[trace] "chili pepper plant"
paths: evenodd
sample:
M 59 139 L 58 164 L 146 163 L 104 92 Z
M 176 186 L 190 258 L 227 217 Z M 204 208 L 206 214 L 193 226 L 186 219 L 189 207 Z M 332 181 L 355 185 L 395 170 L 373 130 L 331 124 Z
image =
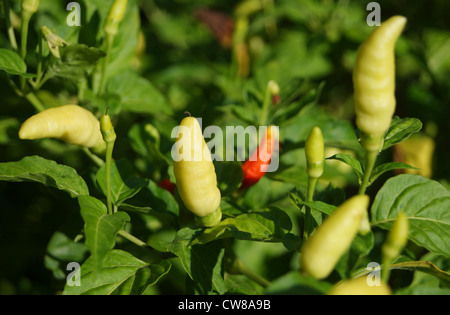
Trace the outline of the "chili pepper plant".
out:
M 374 12 L 363 2 L 301 0 L 186 1 L 86 0 L 71 2 L 59 0 L 0 1 L 0 202 L 0 294 L 122 294 L 126 295 L 211 294 L 275 295 L 280 294 L 450 294 L 450 280 L 449 105 L 450 50 L 448 18 L 449 2 L 439 1 L 424 12 L 420 1 L 403 5 L 382 0 Z

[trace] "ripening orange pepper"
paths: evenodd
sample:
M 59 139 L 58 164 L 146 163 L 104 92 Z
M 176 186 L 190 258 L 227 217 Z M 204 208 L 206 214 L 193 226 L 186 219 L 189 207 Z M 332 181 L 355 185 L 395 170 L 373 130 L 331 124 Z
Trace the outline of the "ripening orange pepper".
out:
M 249 159 L 243 163 L 242 167 L 243 173 L 243 180 L 241 184 L 240 189 L 245 189 L 250 187 L 256 184 L 264 175 L 269 167 L 274 150 L 278 141 L 278 135 L 273 126 L 269 126 L 266 131 L 263 137 L 259 146 L 253 153 Z

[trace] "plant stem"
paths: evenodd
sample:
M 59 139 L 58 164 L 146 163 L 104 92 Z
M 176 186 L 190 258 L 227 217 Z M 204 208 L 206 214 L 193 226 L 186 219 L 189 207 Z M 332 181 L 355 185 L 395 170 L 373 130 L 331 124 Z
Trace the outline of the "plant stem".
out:
M 40 86 L 40 82 L 42 78 L 43 73 L 42 72 L 42 67 L 43 63 L 42 59 L 43 49 L 42 41 L 43 41 L 42 37 L 42 33 L 40 30 L 38 33 L 38 57 L 37 74 L 35 84 L 35 86 Z
M 22 11 L 22 15 L 21 34 L 21 57 L 24 62 L 25 62 L 26 57 L 27 53 L 27 40 L 29 27 L 29 23 L 32 15 L 26 12 Z M 21 90 L 24 91 L 25 87 L 26 81 L 24 77 L 20 77 L 21 86 Z
M 9 0 L 5 0 L 4 3 L 4 15 L 6 23 L 6 28 L 7 26 L 9 40 L 11 45 L 14 50 L 18 50 L 18 46 L 17 41 L 15 35 L 14 29 L 11 24 L 10 17 L 10 9 Z
M 111 170 L 112 154 L 114 146 L 114 141 L 110 142 L 106 142 L 106 166 L 105 164 L 106 172 L 106 184 L 107 204 L 108 212 L 111 216 L 113 213 L 111 197 Z
M 318 180 L 318 178 L 309 176 L 308 179 L 308 184 L 306 201 L 309 202 L 313 201 L 313 198 L 316 184 Z M 305 209 L 304 227 L 303 234 L 303 239 L 306 240 L 309 236 L 309 229 L 311 218 L 311 211 L 310 207 L 306 206 Z
M 271 101 L 271 95 L 270 91 L 268 87 L 266 87 L 266 90 L 264 99 L 263 103 L 262 108 L 260 119 L 259 126 L 265 126 L 267 122 L 268 113 L 270 108 L 269 108 Z
M 365 194 L 366 189 L 367 189 L 372 172 L 373 169 L 378 155 L 378 151 L 368 151 L 367 149 L 366 154 L 366 161 L 363 179 L 360 187 L 358 193 L 359 195 Z
M 31 15 L 27 14 L 23 13 L 25 14 L 22 14 L 21 35 L 21 57 L 25 62 L 25 60 L 27 53 L 27 40 L 29 27 L 29 23 L 31 18 Z
M 143 247 L 149 247 L 145 242 L 132 235 L 124 230 L 122 230 L 117 233 L 126 239 L 132 242 L 138 246 Z
M 318 178 L 316 177 L 309 177 L 308 180 L 307 196 L 306 201 L 308 202 L 313 201 L 314 191 L 315 193 L 315 187 L 318 180 Z
M 89 149 L 84 147 L 83 150 L 88 157 L 98 166 L 100 167 L 104 165 L 106 163 L 103 160 L 96 155 L 92 153 Z
M 106 49 L 106 55 L 102 63 L 101 64 L 101 74 L 98 95 L 102 95 L 104 93 L 106 76 L 106 70 L 109 63 L 111 50 L 113 45 L 114 37 L 113 35 L 106 35 L 106 46 L 105 51 Z
M 266 288 L 270 285 L 270 282 L 261 276 L 249 269 L 240 259 L 236 259 L 236 266 L 238 270 L 238 272 L 245 276 L 254 281 L 263 287 Z
M 33 105 L 38 112 L 44 111 L 45 109 L 45 108 L 37 97 L 33 92 L 30 92 L 24 95 L 27 100 Z

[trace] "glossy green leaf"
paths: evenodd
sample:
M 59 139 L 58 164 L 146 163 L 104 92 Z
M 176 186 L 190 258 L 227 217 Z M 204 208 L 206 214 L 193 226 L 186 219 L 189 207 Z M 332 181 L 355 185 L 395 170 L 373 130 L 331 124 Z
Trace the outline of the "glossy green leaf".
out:
M 363 172 L 361 164 L 357 159 L 352 156 L 348 154 L 339 153 L 327 158 L 327 160 L 338 160 L 350 166 L 355 172 L 360 180 L 363 176 Z
M 371 175 L 370 179 L 369 184 L 373 183 L 377 178 L 386 172 L 398 169 L 410 169 L 419 170 L 419 169 L 415 167 L 405 163 L 399 162 L 387 162 L 389 163 L 384 163 L 375 167 L 372 172 Z
M 401 142 L 409 137 L 410 135 L 419 131 L 422 129 L 422 123 L 419 119 L 415 118 L 404 118 L 394 117 L 391 123 L 390 127 L 386 133 L 384 138 L 384 142 L 382 150 L 385 150 L 390 147 L 396 144 Z
M 158 281 L 168 274 L 171 269 L 172 265 L 168 260 L 163 260 L 157 264 L 153 264 L 149 266 L 150 270 L 150 277 L 147 282 L 146 284 L 146 288 L 143 290 L 142 295 L 145 295 L 149 293 L 152 287 L 158 283 Z
M 8 49 L 0 48 L 0 70 L 2 70 L 9 74 L 16 75 L 21 75 L 26 73 L 27 69 L 27 67 L 25 63 L 22 59 L 15 51 Z
M 291 271 L 277 279 L 273 281 L 267 289 L 266 288 L 265 294 L 270 295 L 321 295 L 326 294 L 331 287 L 330 283 L 323 281 L 319 281 L 311 277 L 303 276 L 300 272 L 296 271 Z
M 218 239 L 233 237 L 238 239 L 247 240 L 267 241 L 276 242 L 281 242 L 286 231 L 289 231 L 292 226 L 289 218 L 286 213 L 281 210 L 272 208 L 267 210 L 257 211 L 253 211 L 248 213 L 244 213 L 233 218 L 227 218 L 222 220 L 217 226 L 205 229 L 191 244 L 203 244 Z
M 241 162 L 237 162 L 215 161 L 214 164 L 217 177 L 218 184 L 218 188 L 220 189 L 222 196 L 226 196 L 238 190 L 241 184 L 243 178 L 243 174 L 241 164 Z
M 175 198 L 170 192 L 163 188 L 153 181 L 149 180 L 145 186 L 132 198 L 126 201 L 128 202 L 122 205 L 122 208 L 127 209 L 145 214 L 149 214 L 152 210 L 163 214 L 169 214 L 175 218 L 177 218 L 179 214 L 179 206 Z
M 22 159 L 22 160 L 15 162 L 0 163 L 0 180 L 14 182 L 36 182 L 65 191 L 70 194 L 71 197 L 75 197 L 89 194 L 89 191 L 85 181 L 77 173 L 73 168 L 63 165 L 58 164 L 54 161 L 48 160 L 38 156 L 30 156 Z
M 172 242 L 168 242 L 159 245 L 166 248 L 166 250 L 173 253 L 180 258 L 183 267 L 196 286 L 196 289 L 203 294 L 213 291 L 222 294 L 225 292 L 225 285 L 223 277 L 223 267 L 224 248 L 220 242 L 211 242 L 207 244 L 197 245 L 192 245 L 191 242 L 200 231 L 199 229 L 183 228 L 177 232 L 176 236 Z
M 123 229 L 125 225 L 130 219 L 127 213 L 121 211 L 117 212 L 112 215 L 107 214 L 106 206 L 99 200 L 90 196 L 81 196 L 79 199 L 79 203 L 81 210 L 81 214 L 85 223 L 84 230 L 86 238 L 86 244 L 91 254 L 91 258 L 92 262 L 97 268 L 101 267 L 106 256 L 115 246 L 115 237 L 119 231 Z
M 88 258 L 85 263 L 82 264 L 80 269 L 81 273 L 80 282 L 80 286 L 72 286 L 66 285 L 63 292 L 64 295 L 100 295 L 129 294 L 138 293 L 140 290 L 139 285 L 145 284 L 150 276 L 149 264 L 135 257 L 129 253 L 121 250 L 111 250 L 105 257 L 103 264 L 100 269 L 97 269 L 95 259 L 92 257 Z
M 114 161 L 111 165 L 111 194 L 112 202 L 116 205 L 118 205 L 124 201 L 132 197 L 140 191 L 147 184 L 147 180 L 137 176 L 134 171 L 133 166 L 128 160 L 123 159 L 118 161 Z M 104 164 L 97 173 L 96 178 L 99 185 L 105 195 L 106 195 L 106 167 Z
M 390 229 L 396 217 L 400 211 L 404 211 L 408 218 L 410 228 L 409 239 L 433 252 L 440 253 L 446 257 L 450 256 L 450 191 L 436 181 L 417 175 L 406 174 L 396 176 L 388 180 L 379 191 L 376 196 L 371 209 L 371 224 L 384 229 Z
M 147 114 L 155 114 L 159 113 L 171 115 L 172 109 L 164 96 L 150 81 L 140 76 L 136 73 L 131 71 L 127 71 L 112 77 L 107 86 L 109 92 L 118 94 L 121 98 L 121 102 L 122 110 L 136 113 Z
M 58 77 L 76 81 L 86 78 L 88 74 L 90 74 L 101 58 L 105 57 L 106 53 L 100 49 L 93 47 L 89 47 L 82 44 L 72 44 L 60 48 L 61 59 L 51 57 L 49 64 L 47 76 L 50 77 Z

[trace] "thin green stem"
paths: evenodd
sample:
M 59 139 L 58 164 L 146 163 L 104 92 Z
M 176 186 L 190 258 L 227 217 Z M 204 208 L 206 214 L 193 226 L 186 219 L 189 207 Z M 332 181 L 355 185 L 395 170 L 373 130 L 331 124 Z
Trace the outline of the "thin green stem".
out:
M 122 230 L 118 232 L 118 234 L 140 247 L 149 247 L 145 242 L 132 235 L 124 230 Z
M 106 166 L 105 164 L 106 172 L 106 185 L 107 203 L 108 213 L 112 216 L 113 212 L 111 197 L 111 170 L 112 154 L 114 146 L 114 141 L 110 142 L 106 142 Z
M 317 177 L 309 177 L 308 180 L 307 196 L 306 201 L 308 202 L 313 201 L 314 191 L 315 193 L 315 187 L 317 183 L 318 179 Z
M 104 93 L 106 77 L 106 72 L 110 59 L 110 52 L 111 54 L 114 39 L 114 35 L 106 35 L 106 46 L 105 51 L 106 49 L 106 55 L 101 64 L 101 74 L 99 86 L 98 95 L 102 95 Z
M 23 11 L 22 10 L 22 14 L 21 35 L 21 58 L 23 59 L 24 63 L 27 55 L 27 42 L 29 27 L 29 23 L 32 15 L 27 12 Z M 27 80 L 23 77 L 20 78 L 21 86 L 21 90 L 24 91 L 25 89 L 26 81 Z
M 313 201 L 314 191 L 315 193 L 315 187 L 317 183 L 318 179 L 317 177 L 313 177 L 309 176 L 308 178 L 308 182 L 307 193 L 306 201 L 309 202 Z M 311 220 L 311 211 L 310 207 L 306 206 L 305 209 L 304 227 L 303 234 L 303 239 L 306 240 L 309 236 L 309 228 Z
M 11 24 L 10 15 L 10 9 L 9 0 L 5 0 L 4 3 L 4 16 L 6 23 L 6 28 L 7 26 L 9 40 L 11 45 L 14 50 L 18 50 L 18 46 L 17 41 L 15 35 L 14 29 Z
M 106 163 L 103 160 L 96 155 L 92 153 L 89 149 L 84 147 L 83 150 L 85 153 L 97 166 L 101 167 Z
M 30 92 L 24 95 L 27 100 L 33 105 L 38 112 L 44 111 L 46 109 L 37 97 L 33 92 Z
M 29 28 L 29 24 L 31 17 L 31 15 L 23 13 L 25 14 L 22 15 L 21 34 L 21 57 L 25 62 L 25 60 L 27 53 L 27 40 Z
M 267 118 L 268 118 L 271 101 L 271 93 L 268 87 L 266 87 L 266 90 L 264 99 L 262 107 L 260 119 L 259 126 L 265 126 L 267 122 Z
M 236 266 L 239 273 L 245 276 L 254 281 L 263 287 L 266 288 L 270 285 L 270 282 L 263 277 L 248 268 L 242 261 L 237 258 L 236 259 Z
M 85 78 L 81 80 L 78 85 L 78 99 L 80 102 L 84 101 L 86 88 L 87 88 L 87 79 Z
M 367 149 L 366 154 L 366 162 L 365 167 L 364 174 L 361 185 L 359 189 L 358 194 L 362 195 L 366 193 L 365 192 L 369 184 L 369 182 L 375 163 L 378 155 L 378 151 L 368 151 Z
M 37 74 L 35 84 L 35 86 L 40 86 L 40 82 L 41 80 L 43 75 L 42 71 L 43 63 L 43 47 L 42 43 L 43 39 L 42 38 L 42 34 L 40 30 L 38 33 L 38 55 Z

